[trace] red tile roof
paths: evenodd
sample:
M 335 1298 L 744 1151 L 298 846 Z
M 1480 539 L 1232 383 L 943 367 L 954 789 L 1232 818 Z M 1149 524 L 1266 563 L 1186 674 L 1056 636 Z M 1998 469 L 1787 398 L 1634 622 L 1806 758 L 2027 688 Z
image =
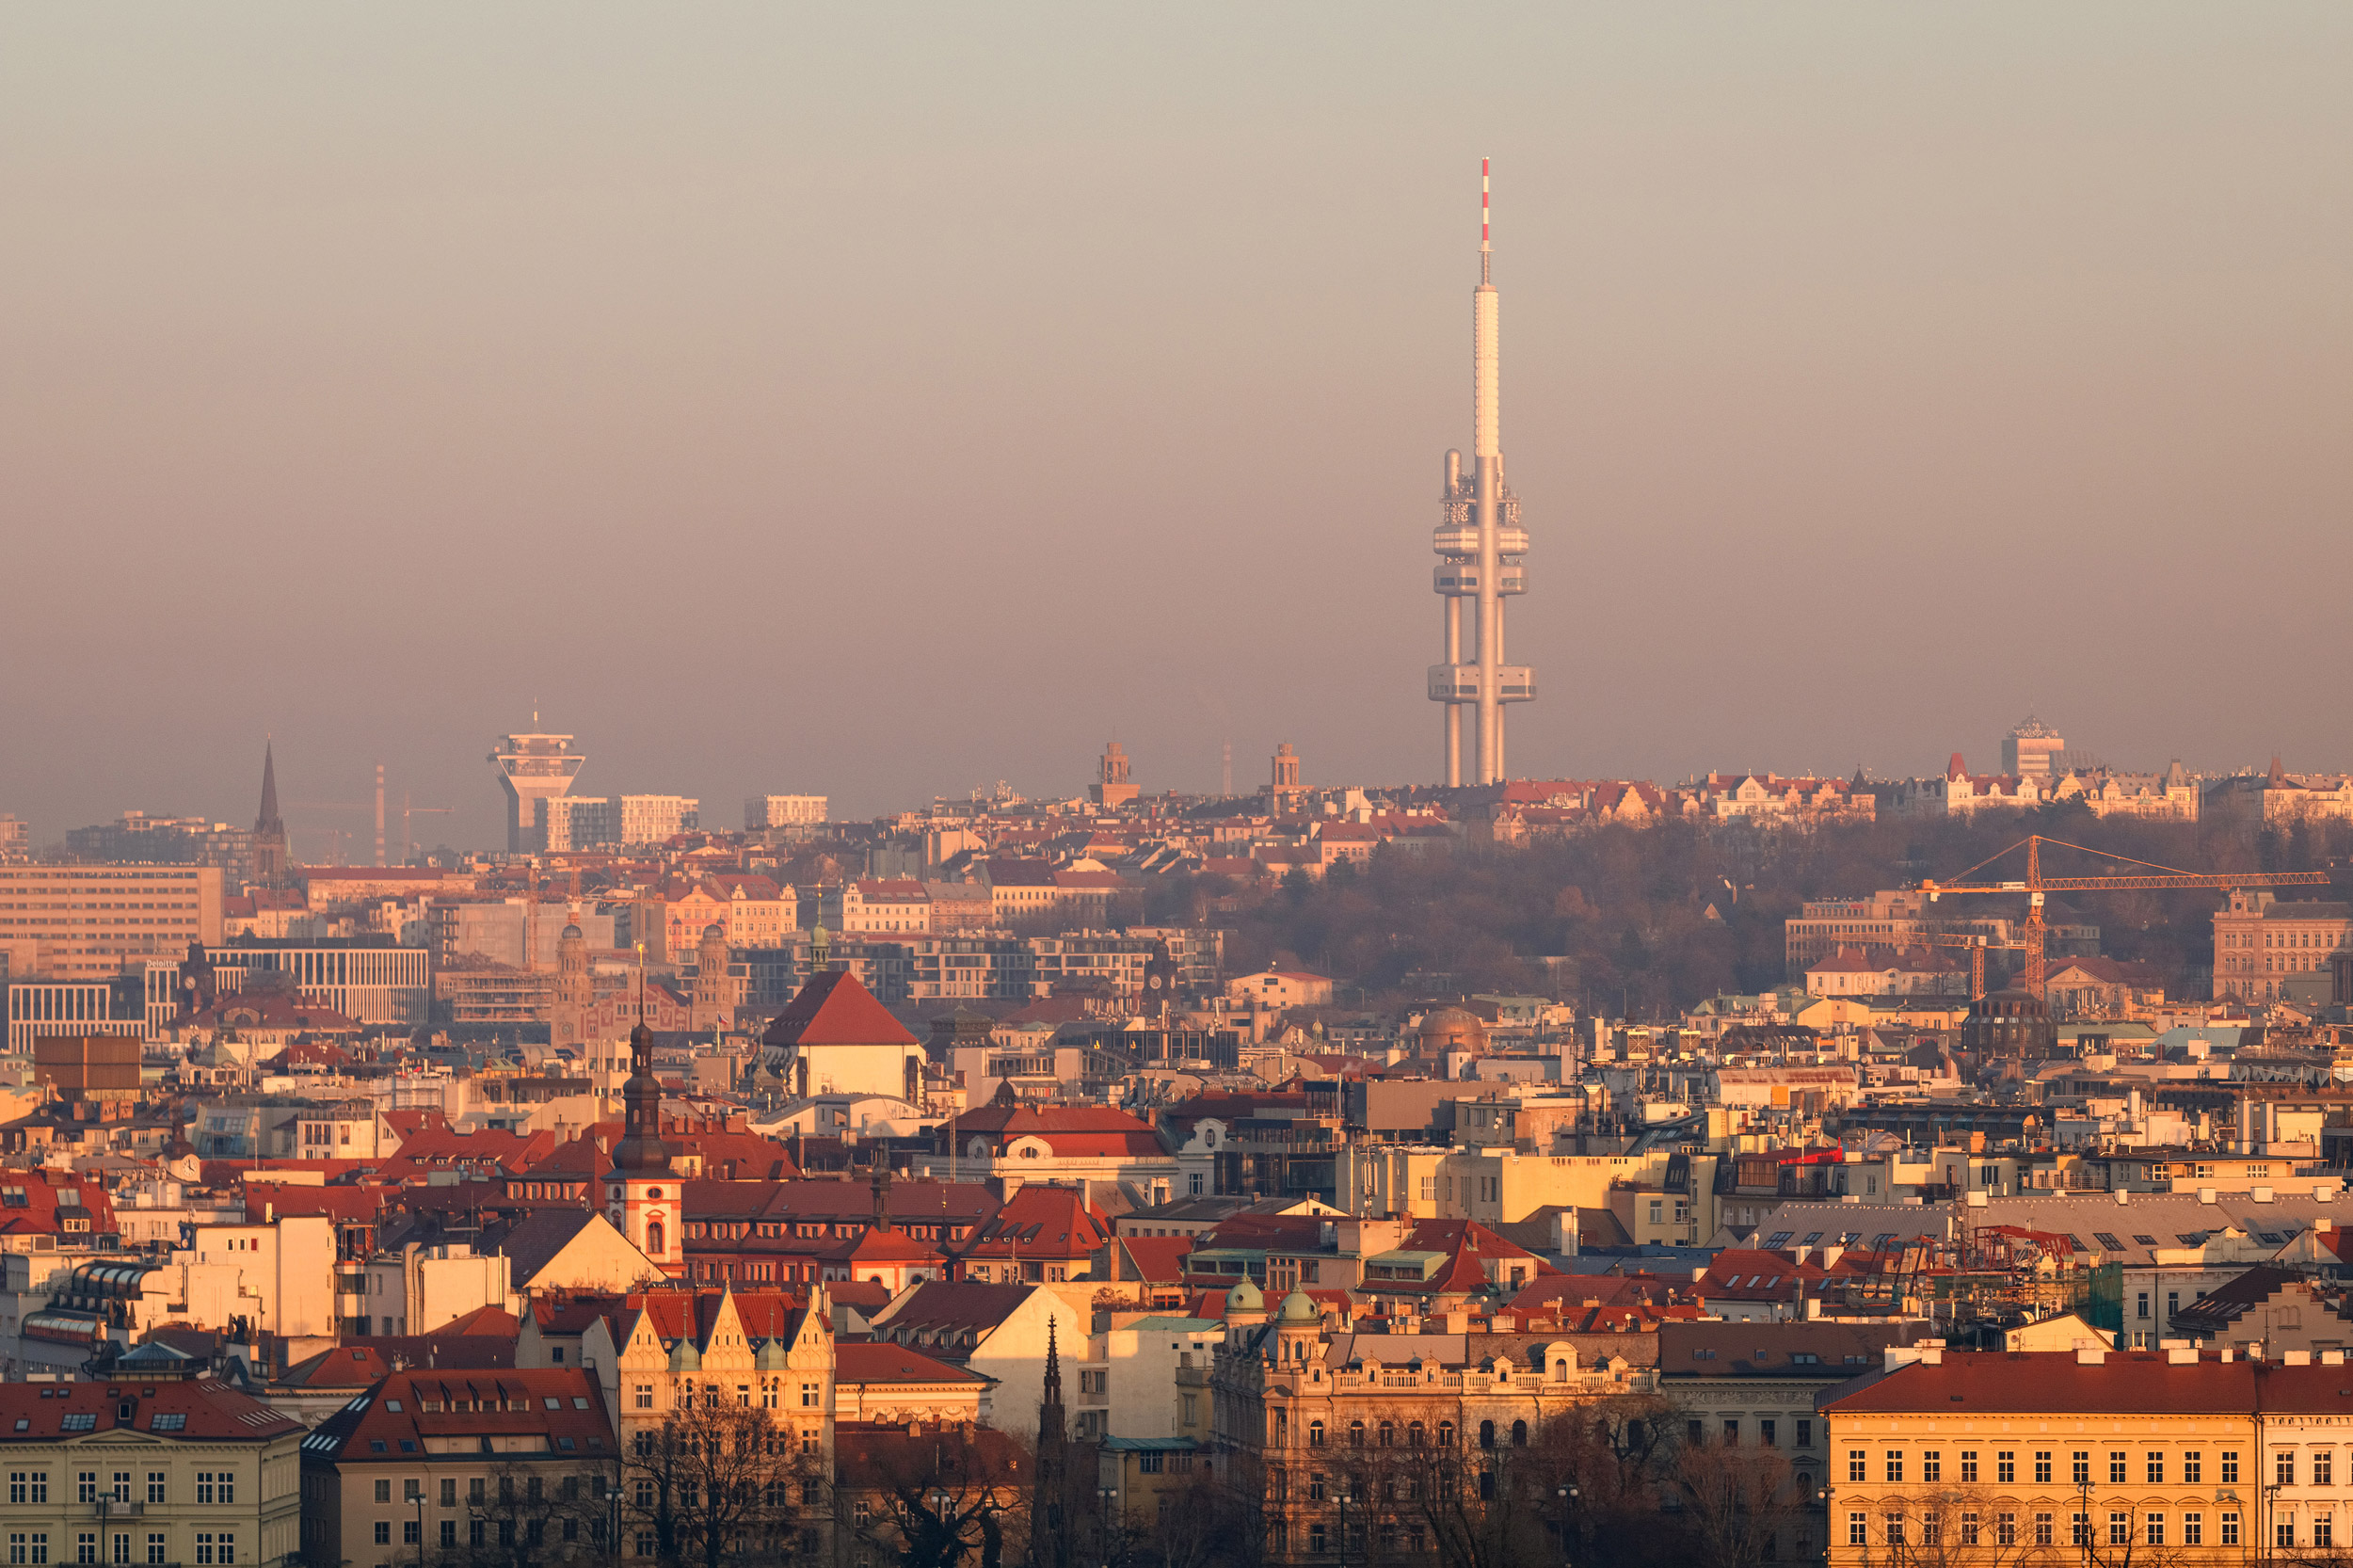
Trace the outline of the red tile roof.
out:
M 89 1416 L 93 1432 L 135 1431 L 142 1436 L 183 1441 L 259 1443 L 301 1430 L 300 1423 L 277 1415 L 265 1405 L 214 1380 L 145 1382 L 134 1375 L 115 1380 L 48 1384 L 0 1384 L 0 1440 L 54 1445 L 63 1434 L 63 1418 L 70 1415 Z M 127 1419 L 120 1415 L 120 1405 L 128 1402 L 133 1412 Z M 175 1425 L 169 1417 L 184 1417 Z
M 828 970 L 811 978 L 762 1034 L 762 1044 L 771 1047 L 845 1044 L 914 1045 L 915 1037 L 879 1003 L 855 976 L 844 970 Z
M 387 1377 L 369 1393 L 326 1419 L 304 1443 L 305 1456 L 344 1464 L 376 1462 L 416 1465 L 434 1438 L 484 1439 L 510 1436 L 544 1438 L 550 1454 L 589 1456 L 616 1453 L 600 1391 L 584 1368 L 462 1370 L 415 1368 Z
M 912 1349 L 888 1342 L 843 1341 L 836 1346 L 835 1384 L 891 1384 L 984 1382 L 987 1379 L 958 1367 L 936 1359 Z

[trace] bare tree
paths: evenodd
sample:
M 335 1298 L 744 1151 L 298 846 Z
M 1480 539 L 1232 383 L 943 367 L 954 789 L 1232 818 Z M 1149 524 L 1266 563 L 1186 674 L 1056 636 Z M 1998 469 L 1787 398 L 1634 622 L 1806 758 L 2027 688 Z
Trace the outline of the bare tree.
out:
M 763 1409 L 720 1401 L 715 1389 L 697 1401 L 687 1402 L 666 1416 L 659 1430 L 638 1432 L 624 1458 L 622 1483 L 623 1533 L 635 1536 L 642 1557 L 648 1544 L 665 1568 L 721 1568 L 722 1562 L 776 1560 L 789 1554 L 789 1535 L 798 1516 L 801 1482 L 809 1466 L 797 1452 L 797 1440 Z
M 1006 1558 L 1009 1532 L 1017 1553 L 1033 1467 L 1029 1454 L 1012 1437 L 990 1429 L 950 1427 L 864 1433 L 840 1450 L 840 1473 L 836 1487 L 837 1522 L 856 1539 L 904 1568 L 1000 1568 Z
M 1676 1460 L 1673 1473 L 1673 1490 L 1680 1502 L 1679 1522 L 1690 1560 L 1702 1568 L 1760 1568 L 1777 1556 L 1782 1533 L 1803 1514 L 1804 1500 L 1790 1466 L 1777 1450 L 1721 1444 L 1687 1445 Z

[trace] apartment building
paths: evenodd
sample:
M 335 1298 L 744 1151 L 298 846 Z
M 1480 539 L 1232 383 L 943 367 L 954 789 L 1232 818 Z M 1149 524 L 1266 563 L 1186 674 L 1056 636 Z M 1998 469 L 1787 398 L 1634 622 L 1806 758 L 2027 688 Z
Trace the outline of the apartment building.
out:
M 601 1497 L 620 1454 L 594 1376 L 582 1368 L 421 1368 L 387 1376 L 330 1416 L 299 1444 L 301 1548 L 308 1560 L 381 1568 L 417 1561 L 429 1550 L 445 1560 L 495 1545 L 514 1550 L 529 1544 L 549 1559 L 601 1549 L 607 1512 Z
M 2353 951 L 2353 904 L 2313 900 L 2281 900 L 2265 890 L 2232 891 L 2225 906 L 2214 915 L 2214 993 L 2217 1000 L 2265 1000 L 2280 998 L 2289 977 L 2309 971 L 2329 971 L 2332 956 Z
M 12 1563 L 272 1566 L 287 1560 L 299 1547 L 298 1444 L 303 1425 L 200 1373 L 201 1365 L 162 1344 L 150 1343 L 118 1359 L 104 1378 L 79 1382 L 0 1384 L 0 1438 L 10 1482 L 0 1518 Z
M 824 795 L 802 795 L 783 794 L 749 796 L 745 802 L 744 825 L 746 832 L 760 832 L 780 827 L 822 824 L 827 821 L 828 797 Z
M 2353 1529 L 2353 1432 L 2346 1425 L 2343 1352 L 2297 1352 L 2278 1362 L 2254 1362 L 2182 1348 L 2139 1352 L 1954 1352 L 1926 1340 L 1912 1360 L 1823 1403 L 1831 1448 L 1829 1568 L 1858 1568 L 1923 1552 L 2031 1558 L 2063 1553 L 2087 1560 L 2241 1561 L 2250 1557 L 2333 1554 L 2340 1526 Z

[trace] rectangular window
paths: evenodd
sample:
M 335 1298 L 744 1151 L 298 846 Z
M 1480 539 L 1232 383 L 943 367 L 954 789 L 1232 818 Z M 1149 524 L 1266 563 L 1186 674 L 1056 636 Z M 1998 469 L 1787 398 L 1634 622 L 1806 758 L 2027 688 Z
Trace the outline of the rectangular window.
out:
M 1965 1512 L 1961 1518 L 1961 1536 L 1962 1545 L 1974 1546 L 1980 1544 L 1980 1516 L 1975 1512 Z
M 10 1532 L 9 1537 L 9 1560 L 11 1564 L 21 1564 L 26 1561 L 26 1536 L 22 1532 Z
M 150 1532 L 147 1539 L 146 1562 L 151 1565 L 160 1565 L 167 1561 L 165 1534 L 158 1532 Z
M 1865 1450 L 1858 1448 L 1849 1450 L 1849 1481 L 1864 1481 L 1867 1480 L 1867 1464 Z
M 131 1500 L 132 1473 L 128 1472 L 114 1472 L 112 1476 L 112 1496 L 115 1500 L 126 1502 Z
M 2312 1457 L 2312 1484 L 2315 1486 L 2332 1485 L 2333 1458 L 2331 1449 L 2319 1449 Z
M 1848 1539 L 1849 1545 L 1860 1546 L 1868 1545 L 1867 1515 L 1861 1512 L 1850 1512 L 1848 1516 L 1849 1530 Z
M 2125 1451 L 2115 1450 L 2108 1453 L 2108 1477 L 2110 1484 L 2122 1484 L 2126 1482 L 2128 1474 L 2128 1455 Z
M 2185 1484 L 2195 1485 L 2201 1483 L 2202 1469 L 2202 1456 L 2201 1451 L 2188 1450 L 2182 1457 L 2182 1480 Z
M 215 1477 L 213 1472 L 199 1471 L 197 1475 L 196 1489 L 196 1502 L 200 1505 L 209 1505 L 215 1501 Z
M 1921 1480 L 1923 1483 L 1933 1483 L 1941 1481 L 1942 1464 L 1941 1459 L 1941 1450 L 1925 1450 L 1922 1456 L 1921 1470 Z
M 420 1521 L 412 1518 L 402 1521 L 402 1537 L 404 1544 L 417 1545 L 422 1544 L 420 1528 Z
M 2159 1546 L 2165 1544 L 2166 1529 L 2166 1516 L 2160 1512 L 2151 1512 L 2144 1516 L 2143 1543 L 2152 1546 Z
M 2223 1450 L 2220 1454 L 2218 1467 L 2218 1482 L 2224 1485 L 2235 1485 L 2239 1480 L 2239 1453 L 2234 1450 Z
M 1965 1484 L 1977 1482 L 1978 1479 L 1978 1455 L 1977 1450 L 1963 1450 L 1960 1457 L 1960 1480 Z
M 391 1544 L 391 1527 L 389 1521 L 379 1520 L 374 1523 L 373 1531 L 374 1543 L 379 1544 Z
M 118 1532 L 112 1536 L 112 1563 L 119 1565 L 128 1565 L 132 1562 L 131 1546 L 131 1536 L 126 1533 Z
M 1801 1448 L 1810 1448 L 1813 1445 L 1813 1431 L 1814 1423 L 1811 1418 L 1800 1418 L 1796 1423 L 1796 1446 Z
M 2074 1450 L 2071 1456 L 2071 1482 L 2077 1487 L 2089 1486 L 2091 1482 L 2089 1453 L 2086 1450 Z
M 2181 1528 L 2182 1544 L 2188 1546 L 2202 1545 L 2203 1525 L 2203 1512 L 2186 1512 L 2182 1516 Z
M 2240 1544 L 2240 1514 L 2233 1511 L 2225 1511 L 2218 1515 L 2219 1544 L 2224 1546 L 2234 1546 Z
M 2281 1485 L 2294 1485 L 2296 1481 L 2296 1455 L 2294 1450 L 2281 1450 L 2275 1453 L 2275 1481 Z
M 195 1561 L 200 1564 L 212 1564 L 215 1560 L 214 1535 L 209 1532 L 198 1532 L 195 1536 Z
M 2165 1455 L 2159 1451 L 2152 1451 L 2146 1454 L 2146 1480 L 2148 1484 L 2163 1484 L 2165 1480 Z
M 2015 1513 L 2007 1512 L 1997 1514 L 1995 1528 L 1995 1544 L 2003 1546 L 2014 1546 L 2017 1543 L 2017 1526 Z
M 44 1564 L 49 1561 L 48 1534 L 44 1531 L 36 1531 L 31 1534 L 31 1563 L 36 1564 Z
M 2033 1470 L 2033 1480 L 2039 1483 L 2047 1483 L 2053 1480 L 2053 1452 L 2049 1450 L 2036 1450 Z
M 76 1500 L 80 1503 L 91 1503 L 96 1500 L 98 1490 L 98 1472 L 78 1472 L 76 1486 Z
M 47 1503 L 48 1476 L 46 1471 L 36 1471 L 31 1474 L 30 1481 L 31 1491 L 31 1501 L 38 1504 Z
M 457 1541 L 456 1521 L 453 1519 L 443 1519 L 439 1522 L 439 1544 L 443 1550 L 453 1549 L 456 1546 Z
M 1883 1515 L 1884 1540 L 1889 1545 L 1900 1545 L 1905 1544 L 1905 1516 L 1899 1512 L 1892 1512 Z
M 413 1478 L 404 1479 L 402 1498 L 405 1503 L 413 1504 L 422 1500 L 424 1496 L 422 1480 Z
M 2296 1530 L 2294 1517 L 2290 1516 L 2275 1519 L 2275 1546 L 2279 1548 L 2293 1548 L 2296 1544 Z
M 2333 1516 L 2329 1513 L 2315 1514 L 2313 1521 L 2312 1544 L 2316 1548 L 2329 1548 L 2333 1546 Z
M 440 1480 L 439 1505 L 443 1508 L 455 1508 L 456 1504 L 456 1480 L 453 1478 L 444 1478 Z
M 389 1504 L 392 1499 L 392 1482 L 390 1479 L 376 1479 L 373 1484 L 374 1500 L 379 1504 Z
M 1904 1456 L 1901 1450 L 1891 1449 L 1884 1452 L 1884 1480 L 1891 1483 L 1901 1482 L 1904 1479 Z
M 634 1397 L 635 1408 L 648 1410 L 653 1408 L 653 1393 L 651 1384 L 640 1384 L 635 1386 Z
M 76 1562 L 80 1564 L 95 1564 L 99 1561 L 98 1538 L 95 1532 L 78 1532 L 76 1543 Z
M 1999 1450 L 1996 1454 L 1996 1481 L 2000 1483 L 2013 1483 L 2016 1478 L 2015 1450 Z
M 1942 1544 L 1942 1514 L 1932 1513 L 1924 1513 L 1920 1521 L 1920 1544 L 1926 1547 L 1936 1547 Z
M 223 1532 L 218 1537 L 218 1562 L 222 1564 L 232 1564 L 236 1561 L 234 1539 L 234 1534 Z
M 2131 1542 L 2132 1532 L 2131 1514 L 2123 1512 L 2110 1512 L 2108 1518 L 2107 1541 L 2110 1545 L 2125 1545 Z
M 1775 1447 L 1777 1442 L 1777 1422 L 1771 1418 L 1763 1418 L 1758 1422 L 1760 1446 L 1766 1448 Z

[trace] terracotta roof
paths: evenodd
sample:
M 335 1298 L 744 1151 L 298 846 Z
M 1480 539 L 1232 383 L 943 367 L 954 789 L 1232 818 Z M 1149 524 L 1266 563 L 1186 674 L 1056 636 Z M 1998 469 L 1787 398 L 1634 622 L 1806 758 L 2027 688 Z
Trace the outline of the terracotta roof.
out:
M 261 1442 L 300 1430 L 300 1423 L 277 1415 L 264 1404 L 211 1379 L 139 1384 L 135 1373 L 111 1384 L 104 1381 L 60 1384 L 0 1384 L 0 1439 L 42 1444 L 80 1440 L 63 1429 L 67 1416 L 88 1416 L 91 1432 L 136 1431 L 141 1434 L 179 1441 Z M 126 1420 L 119 1411 L 127 1402 L 133 1413 Z
M 1932 1410 L 1958 1417 L 1993 1413 L 2025 1414 L 2057 1411 L 2076 1415 L 2245 1413 L 2256 1410 L 2255 1365 L 2244 1361 L 2169 1364 L 2166 1352 L 2108 1352 L 2101 1363 L 2081 1363 L 2073 1352 L 2015 1352 L 1946 1351 L 1938 1365 L 1913 1363 L 1882 1374 L 1821 1408 L 1843 1413 Z M 2325 1373 L 2330 1395 L 2345 1383 L 2345 1368 L 2280 1368 Z M 2330 1408 L 2342 1410 L 2342 1400 L 2331 1399 Z
M 805 1045 L 915 1045 L 914 1036 L 882 1006 L 855 976 L 844 970 L 828 970 L 812 977 L 762 1033 L 762 1044 L 771 1048 Z
M 1024 1284 L 985 1284 L 968 1282 L 927 1281 L 917 1286 L 886 1322 L 876 1324 L 877 1332 L 929 1330 L 969 1331 L 978 1334 L 992 1331 L 1042 1287 Z
M 391 1375 L 322 1423 L 302 1444 L 305 1454 L 343 1464 L 378 1462 L 416 1465 L 433 1438 L 487 1439 L 508 1436 L 543 1438 L 550 1453 L 585 1457 L 616 1453 L 600 1393 L 584 1369 L 476 1369 L 414 1368 Z
M 892 1384 L 986 1382 L 984 1377 L 903 1346 L 884 1341 L 842 1341 L 836 1346 L 835 1384 Z

